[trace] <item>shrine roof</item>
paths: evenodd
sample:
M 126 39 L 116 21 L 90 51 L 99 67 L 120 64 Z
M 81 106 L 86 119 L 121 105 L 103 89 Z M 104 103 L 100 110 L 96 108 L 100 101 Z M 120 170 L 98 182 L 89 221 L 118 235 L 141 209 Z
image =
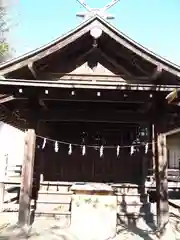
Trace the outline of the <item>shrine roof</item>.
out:
M 106 62 L 108 62 L 116 68 L 116 73 L 118 66 L 121 68 L 121 62 L 127 61 L 123 72 L 126 73 L 130 72 L 134 76 L 144 76 L 143 73 L 148 77 L 152 77 L 161 73 L 166 73 L 167 80 L 169 76 L 179 81 L 180 73 L 180 66 L 176 65 L 154 53 L 133 40 L 121 32 L 104 19 L 97 15 L 82 23 L 71 31 L 51 42 L 26 54 L 3 63 L 0 66 L 0 76 L 4 76 L 5 78 L 20 79 L 33 79 L 33 71 L 39 72 L 43 67 L 46 68 L 50 61 L 54 61 L 52 65 L 60 59 L 62 63 L 65 55 L 71 56 L 76 55 L 76 59 L 78 54 L 83 56 L 86 53 L 92 48 L 92 36 L 90 36 L 90 30 L 98 26 L 102 31 L 102 36 L 98 40 L 100 45 L 99 49 L 104 51 L 107 57 Z M 71 70 L 63 71 L 67 73 L 73 71 L 73 67 L 72 65 Z M 35 70 L 31 67 L 35 65 Z M 125 59 L 128 55 L 129 59 Z M 62 68 L 60 72 L 62 73 Z

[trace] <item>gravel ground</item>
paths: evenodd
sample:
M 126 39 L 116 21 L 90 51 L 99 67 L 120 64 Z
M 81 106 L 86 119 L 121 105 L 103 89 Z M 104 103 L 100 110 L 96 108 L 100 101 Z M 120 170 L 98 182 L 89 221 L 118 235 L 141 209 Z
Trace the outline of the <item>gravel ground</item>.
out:
M 0 240 L 10 240 L 27 239 L 36 240 L 47 239 L 54 240 L 58 239 L 69 240 L 81 240 L 74 235 L 71 230 L 70 225 L 70 217 L 66 216 L 62 216 L 58 218 L 42 217 L 36 217 L 34 222 L 31 228 L 27 229 L 28 228 L 22 229 L 18 228 L 16 224 L 18 215 L 17 213 L 0 213 Z M 151 224 L 147 222 L 145 218 L 141 218 L 134 222 L 127 224 L 122 218 L 120 222 L 118 219 L 117 233 L 113 240 L 143 240 L 141 239 L 154 240 L 159 239 L 154 232 L 155 226 L 152 221 Z M 169 240 L 180 240 L 180 214 L 178 210 L 174 208 L 170 207 L 170 218 L 169 225 L 167 231 L 167 235 L 160 239 Z M 88 236 L 90 236 L 91 231 L 89 231 Z
M 37 217 L 31 229 L 24 228 L 24 229 L 17 228 L 16 224 L 17 216 L 16 214 L 11 214 L 8 213 L 0 215 L 0 240 L 11 240 L 24 239 L 39 240 L 46 239 L 57 240 L 55 239 L 64 240 L 80 240 L 71 232 L 70 223 L 68 217 L 62 217 L 59 219 L 53 219 L 42 217 Z M 143 219 L 139 219 L 134 225 L 134 223 L 129 225 L 124 224 L 120 224 L 117 228 L 117 234 L 114 238 L 114 240 L 143 240 L 141 239 L 154 240 L 159 239 L 153 231 L 152 226 L 148 226 Z M 178 213 L 173 211 L 170 217 L 170 223 L 168 228 L 167 235 L 161 239 L 174 240 L 172 239 L 180 240 L 180 218 L 176 214 Z M 88 235 L 91 233 L 89 231 Z

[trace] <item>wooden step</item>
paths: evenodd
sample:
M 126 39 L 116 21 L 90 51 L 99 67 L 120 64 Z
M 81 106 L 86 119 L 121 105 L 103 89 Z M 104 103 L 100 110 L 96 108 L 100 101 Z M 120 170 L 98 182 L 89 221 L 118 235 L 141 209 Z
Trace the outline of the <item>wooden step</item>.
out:
M 148 196 L 147 194 L 142 194 L 144 195 L 138 194 L 133 194 L 135 195 L 131 194 L 132 195 L 128 194 L 118 194 L 117 197 L 118 202 L 122 202 L 123 204 L 123 202 L 127 204 L 135 203 L 146 202 L 147 202 Z
M 63 195 L 61 196 L 65 195 L 70 196 L 74 193 L 70 191 L 65 192 L 59 191 L 47 191 L 41 190 L 37 193 L 40 195 Z
M 131 224 L 133 224 L 135 227 L 137 224 L 141 224 L 142 221 L 143 225 L 145 220 L 147 224 L 148 223 L 149 227 L 152 224 L 153 227 L 157 217 L 155 214 L 149 213 L 129 213 L 131 214 L 124 213 L 120 213 L 122 214 L 117 214 L 117 225 L 121 225 L 121 226 L 125 224 L 125 226 L 127 226 Z
M 117 193 L 126 194 L 135 194 L 139 193 L 139 186 L 136 184 L 112 184 L 111 186 Z
M 156 217 L 157 215 L 153 213 L 149 212 L 134 213 L 126 213 L 120 212 L 122 213 L 117 213 L 117 218 L 122 218 L 120 217 L 124 218 L 122 217 L 127 218 L 131 218 L 134 219 L 132 218 L 136 219 L 141 217 L 150 216 Z
M 149 203 L 144 204 L 142 203 L 136 203 L 134 204 L 130 204 L 124 205 L 126 204 L 122 205 L 124 204 L 118 204 L 117 208 L 117 212 L 119 213 L 123 213 L 130 214 L 139 213 L 145 211 L 145 209 L 148 209 Z
M 57 201 L 61 199 L 68 199 L 69 201 L 71 200 L 71 196 L 73 195 L 67 194 L 60 194 L 62 193 L 58 194 L 54 194 L 50 193 L 47 194 L 43 193 L 45 194 L 40 193 L 39 195 L 38 193 L 38 200 L 48 201 L 49 199 L 49 201 L 54 200 L 56 201 L 57 199 Z
M 18 212 L 19 210 L 19 204 L 13 203 L 5 203 L 1 205 L 1 211 L 4 212 Z
M 60 204 L 65 205 L 66 204 L 70 204 L 70 201 L 65 201 L 63 202 L 62 200 L 56 201 L 53 200 L 49 201 L 45 200 L 47 201 L 43 200 L 37 200 L 37 202 L 35 203 L 40 204 Z
M 129 189 L 125 188 L 127 189 L 116 189 L 116 193 L 119 194 L 125 194 L 134 195 L 139 194 L 139 190 L 137 189 Z
M 71 216 L 71 212 L 69 211 L 63 211 L 65 212 L 61 211 L 62 212 L 58 211 L 47 211 L 43 212 L 45 211 L 40 211 L 36 210 L 35 213 L 35 215 L 39 217 L 40 216 L 53 217 L 53 218 L 57 216 Z
M 70 203 L 47 203 L 49 204 L 45 203 L 37 203 L 36 208 L 36 212 L 61 212 L 59 213 L 64 212 L 66 212 L 70 210 Z

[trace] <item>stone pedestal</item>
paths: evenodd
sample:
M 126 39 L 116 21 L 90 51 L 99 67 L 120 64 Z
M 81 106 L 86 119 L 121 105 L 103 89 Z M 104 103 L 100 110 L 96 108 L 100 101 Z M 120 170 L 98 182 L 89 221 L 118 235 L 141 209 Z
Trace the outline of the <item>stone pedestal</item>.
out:
M 70 189 L 75 193 L 72 197 L 72 208 L 71 225 L 71 229 L 78 239 L 82 240 L 86 239 L 87 240 L 102 240 L 112 238 L 114 238 L 116 234 L 117 207 L 117 197 L 113 193 L 112 189 L 107 185 L 103 184 L 88 184 L 84 185 L 75 185 Z

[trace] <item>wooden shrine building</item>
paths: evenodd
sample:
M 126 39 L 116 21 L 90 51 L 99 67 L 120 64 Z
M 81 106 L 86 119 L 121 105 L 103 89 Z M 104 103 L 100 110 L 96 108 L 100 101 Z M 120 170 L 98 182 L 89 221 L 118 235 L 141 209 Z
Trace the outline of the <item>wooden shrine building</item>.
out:
M 143 186 L 146 175 L 152 174 L 156 175 L 157 205 L 159 223 L 168 214 L 167 183 L 166 170 L 167 166 L 166 139 L 165 133 L 179 124 L 179 106 L 175 104 L 168 104 L 167 95 L 180 88 L 180 68 L 149 51 L 122 33 L 100 17 L 95 15 L 71 31 L 52 42 L 34 51 L 0 65 L 0 93 L 6 95 L 3 103 L 11 112 L 17 116 L 23 129 L 34 129 L 36 136 L 36 143 L 35 166 L 45 181 L 95 182 L 120 183 L 135 183 Z M 22 177 L 29 188 L 28 193 L 32 192 L 31 187 L 32 175 L 33 164 L 29 163 L 29 159 L 33 160 L 33 152 L 35 136 L 33 131 L 29 131 L 28 149 L 24 165 L 28 162 L 28 178 Z M 44 142 L 46 138 L 46 146 L 42 148 Z M 36 174 L 35 178 L 39 178 Z

